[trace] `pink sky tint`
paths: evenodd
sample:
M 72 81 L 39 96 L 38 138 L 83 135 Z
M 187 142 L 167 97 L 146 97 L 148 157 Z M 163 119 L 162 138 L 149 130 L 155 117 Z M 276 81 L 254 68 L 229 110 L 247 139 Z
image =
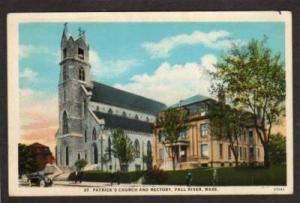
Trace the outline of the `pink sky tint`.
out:
M 31 144 L 37 142 L 49 146 L 53 155 L 56 155 L 54 150 L 55 146 L 55 134 L 58 128 L 58 96 L 50 96 L 46 93 L 37 91 L 34 91 L 30 89 L 20 89 L 20 101 L 21 131 L 20 142 L 27 144 Z

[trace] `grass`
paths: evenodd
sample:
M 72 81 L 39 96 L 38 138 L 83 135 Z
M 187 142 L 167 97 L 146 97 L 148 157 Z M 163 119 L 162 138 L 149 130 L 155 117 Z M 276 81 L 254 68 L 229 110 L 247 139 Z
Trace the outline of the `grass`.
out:
M 286 165 L 275 165 L 268 168 L 242 168 L 226 167 L 217 169 L 218 177 L 218 185 L 223 186 L 257 186 L 261 185 L 265 186 L 272 185 L 286 185 Z M 161 183 L 145 182 L 145 184 L 152 184 L 175 185 L 186 185 L 186 176 L 189 171 L 192 173 L 192 185 L 205 186 L 209 186 L 213 185 L 212 180 L 213 168 L 203 168 L 199 169 L 195 169 L 176 171 L 165 171 L 164 173 L 167 177 L 165 182 Z M 83 181 L 98 182 L 111 182 L 111 173 L 96 170 L 92 171 L 83 171 Z M 120 178 L 120 183 L 128 183 L 135 182 L 144 175 L 145 175 L 145 171 L 137 171 L 135 172 L 121 173 Z M 69 180 L 74 180 L 74 174 L 70 174 Z
M 238 186 L 265 185 L 263 186 L 272 185 L 286 185 L 286 165 L 278 165 L 276 166 L 272 166 L 269 168 L 240 168 L 226 167 L 217 169 L 218 177 L 218 185 L 225 186 Z M 199 185 L 208 186 L 212 185 L 212 180 L 213 168 L 203 168 L 201 169 L 195 169 L 180 171 L 165 171 L 167 177 L 167 181 L 162 184 L 171 185 L 186 185 L 186 176 L 189 170 L 192 174 L 192 185 Z

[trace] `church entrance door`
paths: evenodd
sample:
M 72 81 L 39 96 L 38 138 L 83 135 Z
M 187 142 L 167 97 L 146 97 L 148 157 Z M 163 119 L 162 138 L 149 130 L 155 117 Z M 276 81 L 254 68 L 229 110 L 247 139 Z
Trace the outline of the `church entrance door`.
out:
M 94 142 L 93 147 L 93 154 L 94 158 L 93 156 L 94 160 L 94 164 L 97 164 L 98 162 L 98 151 L 97 146 Z

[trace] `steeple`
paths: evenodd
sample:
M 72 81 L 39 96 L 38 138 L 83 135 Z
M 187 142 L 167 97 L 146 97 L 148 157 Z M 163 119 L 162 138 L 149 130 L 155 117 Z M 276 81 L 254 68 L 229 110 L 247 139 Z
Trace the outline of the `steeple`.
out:
M 64 23 L 64 27 L 61 41 L 61 44 L 63 44 L 63 42 L 67 41 L 69 39 L 70 35 L 69 34 L 67 24 L 69 23 Z

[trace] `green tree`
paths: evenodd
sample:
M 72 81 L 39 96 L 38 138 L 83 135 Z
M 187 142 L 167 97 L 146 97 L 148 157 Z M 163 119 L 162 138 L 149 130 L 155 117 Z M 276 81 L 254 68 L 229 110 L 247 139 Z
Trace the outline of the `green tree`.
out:
M 19 175 L 35 172 L 38 170 L 37 162 L 36 161 L 34 156 L 27 145 L 19 143 L 18 146 L 18 157 L 19 171 Z
M 208 112 L 208 116 L 210 120 L 210 129 L 211 135 L 219 140 L 225 140 L 229 141 L 230 145 L 230 149 L 232 153 L 235 160 L 235 166 L 238 166 L 239 148 L 239 140 L 244 134 L 248 124 L 249 118 L 248 114 L 234 108 L 226 104 L 221 100 L 218 102 L 213 102 L 209 104 Z
M 251 112 L 253 116 L 253 123 L 257 134 L 264 148 L 264 165 L 269 168 L 269 144 L 271 131 L 273 126 L 284 112 L 285 88 L 285 71 L 280 58 L 280 54 L 274 55 L 270 48 L 266 47 L 267 38 L 260 41 L 252 39 L 247 46 L 243 46 L 233 45 L 227 54 L 223 56 L 216 66 L 216 72 L 212 73 L 214 80 L 214 86 L 221 86 L 225 94 L 226 101 L 240 108 Z M 216 92 L 217 94 L 218 88 L 215 88 Z
M 112 152 L 113 152 L 115 157 L 119 159 L 120 167 L 122 171 L 127 171 L 129 163 L 131 163 L 134 159 L 134 157 L 135 153 L 133 144 L 129 137 L 125 134 L 123 129 L 116 129 L 112 131 Z
M 286 137 L 278 133 L 274 135 L 271 135 L 270 138 L 269 148 L 270 156 L 270 162 L 273 164 L 281 164 L 286 163 Z
M 87 165 L 87 161 L 84 159 L 80 159 L 76 161 L 75 164 L 76 168 L 79 170 L 80 170 L 86 166 Z
M 179 138 L 180 138 L 180 133 L 179 133 L 183 128 L 187 128 L 186 121 L 188 116 L 188 112 L 186 109 L 182 108 L 169 108 L 164 112 L 162 116 L 161 116 L 157 119 L 157 123 L 156 125 L 162 128 L 164 133 L 165 139 L 166 140 L 162 143 L 166 146 L 164 147 L 169 147 L 171 150 L 171 156 L 172 160 L 173 170 L 175 170 L 175 162 L 177 156 L 178 158 L 178 149 L 177 151 L 178 146 L 175 144 L 177 143 Z
M 152 154 L 152 150 L 149 150 L 147 154 L 143 156 L 143 162 L 146 163 L 147 170 L 151 170 L 152 168 L 153 159 Z

